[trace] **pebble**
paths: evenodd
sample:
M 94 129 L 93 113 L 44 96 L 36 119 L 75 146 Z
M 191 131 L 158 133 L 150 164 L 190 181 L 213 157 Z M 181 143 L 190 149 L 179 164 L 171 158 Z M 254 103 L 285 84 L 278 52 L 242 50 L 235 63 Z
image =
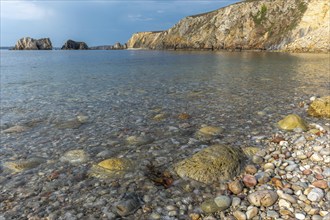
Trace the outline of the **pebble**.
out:
M 313 182 L 312 185 L 318 188 L 324 189 L 328 188 L 328 182 L 324 180 L 317 180 Z
M 298 166 L 297 164 L 293 164 L 288 166 L 285 168 L 286 171 L 291 172 L 299 167 Z
M 253 165 L 248 165 L 245 167 L 245 171 L 248 175 L 249 174 L 253 175 L 254 174 L 258 171 L 256 167 Z
M 318 188 L 314 188 L 308 193 L 307 197 L 310 201 L 314 202 L 318 202 L 323 199 L 324 195 L 324 193 L 322 189 Z
M 141 203 L 139 196 L 135 193 L 129 193 L 125 195 L 121 201 L 120 201 L 115 205 L 116 211 L 120 216 L 127 216 L 132 214 L 140 208 L 142 204 Z
M 314 153 L 310 158 L 313 162 L 318 162 L 323 161 L 323 157 L 319 154 L 318 153 Z
M 231 203 L 232 202 L 230 197 L 223 195 L 221 196 L 219 196 L 214 199 L 214 201 L 218 207 L 218 211 L 222 211 L 225 210 L 230 207 Z
M 246 220 L 247 219 L 246 214 L 238 210 L 236 210 L 233 214 L 233 215 L 236 219 L 237 220 Z
M 253 207 L 249 209 L 248 209 L 246 213 L 246 215 L 247 219 L 251 219 L 258 215 L 258 213 L 259 209 L 257 207 Z
M 274 164 L 272 163 L 266 163 L 264 166 L 264 170 L 274 170 L 275 168 Z
M 277 190 L 277 196 L 278 194 L 279 198 L 284 199 L 290 202 L 291 203 L 295 204 L 296 202 L 297 204 L 297 200 L 292 196 L 283 192 L 282 190 Z
M 243 183 L 242 185 L 241 181 L 237 180 L 235 181 L 233 181 L 228 184 L 228 187 L 231 192 L 235 194 L 240 194 L 243 190 Z
M 304 214 L 300 213 L 295 213 L 295 218 L 299 220 L 304 220 L 306 217 Z
M 243 182 L 245 186 L 250 188 L 255 186 L 257 183 L 257 181 L 255 177 L 251 175 L 247 174 L 245 176 L 244 174 L 243 181 Z
M 247 198 L 250 203 L 258 207 L 263 206 L 267 207 L 271 206 L 277 201 L 278 197 L 277 193 L 273 192 L 275 191 L 267 190 L 260 190 L 262 191 L 257 191 L 248 195 Z

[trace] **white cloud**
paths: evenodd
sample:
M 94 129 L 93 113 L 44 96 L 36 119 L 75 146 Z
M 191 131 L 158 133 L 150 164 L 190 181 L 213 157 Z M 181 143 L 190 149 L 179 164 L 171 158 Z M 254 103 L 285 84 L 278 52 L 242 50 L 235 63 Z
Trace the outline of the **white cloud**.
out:
M 37 2 L 23 1 L 13 1 L 9 0 L 11 1 L 1 1 L 1 19 L 20 20 L 39 20 L 44 19 L 54 14 L 54 11 L 48 8 L 45 8 L 40 6 L 35 3 Z
M 150 17 L 146 17 L 140 14 L 132 15 L 131 13 L 129 16 L 128 14 L 128 19 L 132 21 L 150 21 L 154 19 Z

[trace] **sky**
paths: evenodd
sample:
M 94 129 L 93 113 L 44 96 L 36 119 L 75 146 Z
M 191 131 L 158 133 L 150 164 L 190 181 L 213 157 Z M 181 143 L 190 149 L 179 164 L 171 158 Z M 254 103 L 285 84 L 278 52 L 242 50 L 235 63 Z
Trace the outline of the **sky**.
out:
M 112 45 L 116 42 L 126 43 L 133 33 L 144 31 L 155 31 L 168 29 L 174 25 L 181 19 L 187 16 L 207 12 L 241 1 L 242 0 L 115 0 L 111 1 L 99 0 L 54 0 L 50 1 L 44 0 L 0 0 L 1 6 L 1 29 L 0 46 L 12 46 L 22 37 L 42 38 L 49 37 L 54 47 L 60 47 L 69 39 L 86 42 L 88 46 L 108 45 Z

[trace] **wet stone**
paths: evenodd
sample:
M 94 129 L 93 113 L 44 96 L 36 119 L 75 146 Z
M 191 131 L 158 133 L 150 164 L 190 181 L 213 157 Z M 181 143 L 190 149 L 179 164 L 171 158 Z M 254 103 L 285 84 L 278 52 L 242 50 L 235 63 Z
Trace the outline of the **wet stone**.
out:
M 118 202 L 115 206 L 115 209 L 118 214 L 123 217 L 128 216 L 132 214 L 138 210 L 142 205 L 140 197 L 135 193 L 127 193 L 123 198 L 122 200 Z
M 275 192 L 268 190 L 260 190 L 262 191 L 257 191 L 253 193 L 249 194 L 247 198 L 249 202 L 253 205 L 258 206 L 256 207 L 264 206 L 266 207 L 271 206 L 277 201 L 278 197 L 278 196 Z
M 29 158 L 31 159 L 13 161 L 5 162 L 3 165 L 4 167 L 9 169 L 13 171 L 14 172 L 20 172 L 34 168 L 40 165 L 41 164 L 46 162 L 46 159 L 40 157 L 36 157 L 34 158 Z
M 84 150 L 80 150 L 79 149 L 75 150 L 71 150 L 66 152 L 60 159 L 61 161 L 66 162 L 66 161 L 71 163 L 74 164 L 84 163 L 84 162 L 88 161 L 89 157 L 89 156 Z
M 195 135 L 197 139 L 204 141 L 209 141 L 216 137 L 218 137 L 223 131 L 223 129 L 219 127 L 207 126 L 206 127 L 202 127 L 199 131 L 197 131 Z

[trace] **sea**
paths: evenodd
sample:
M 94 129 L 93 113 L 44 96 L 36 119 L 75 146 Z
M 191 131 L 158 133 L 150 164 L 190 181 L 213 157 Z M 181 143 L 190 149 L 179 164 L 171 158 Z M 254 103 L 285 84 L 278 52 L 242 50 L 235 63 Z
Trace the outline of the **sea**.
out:
M 266 52 L 167 51 L 133 50 L 109 51 L 17 51 L 1 50 L 0 83 L 0 111 L 1 117 L 0 130 L 0 183 L 3 217 L 18 219 L 36 215 L 40 217 L 58 216 L 90 216 L 115 215 L 108 212 L 104 204 L 113 203 L 128 191 L 143 189 L 148 198 L 158 194 L 144 175 L 147 164 L 152 164 L 161 169 L 170 169 L 177 162 L 192 155 L 202 149 L 214 144 L 223 144 L 242 148 L 250 146 L 264 148 L 263 140 L 268 140 L 280 132 L 276 123 L 288 114 L 297 114 L 309 123 L 319 123 L 321 119 L 309 117 L 306 112 L 311 99 L 330 95 L 330 54 L 305 54 Z M 121 179 L 100 180 L 90 177 L 90 170 L 96 163 L 109 158 L 126 158 L 136 163 L 136 170 Z M 222 132 L 207 140 L 200 139 L 197 135 L 198 130 L 206 126 L 219 127 Z M 171 198 L 176 191 L 160 191 L 163 198 Z M 75 149 L 81 153 L 67 154 Z

